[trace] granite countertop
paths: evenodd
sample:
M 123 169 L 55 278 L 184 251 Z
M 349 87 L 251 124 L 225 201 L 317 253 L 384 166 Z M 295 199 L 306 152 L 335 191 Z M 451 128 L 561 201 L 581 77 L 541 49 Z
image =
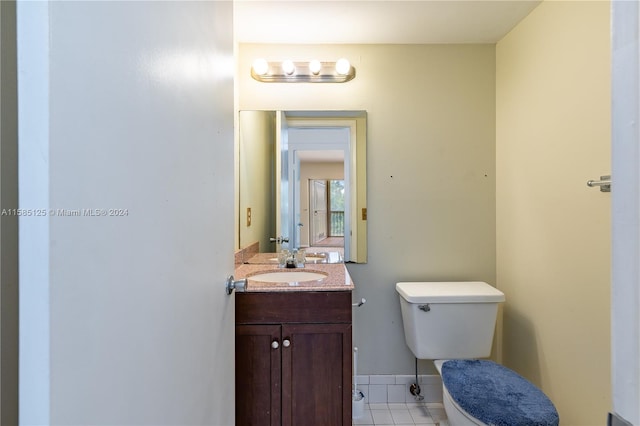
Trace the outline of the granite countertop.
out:
M 279 268 L 277 264 L 241 264 L 236 268 L 234 276 L 236 280 L 247 278 L 246 292 L 280 292 L 303 291 L 351 291 L 355 288 L 353 282 L 343 262 L 335 264 L 305 264 L 305 268 Z M 296 282 L 294 283 L 285 282 L 277 283 L 252 280 L 250 276 L 270 271 L 286 273 L 291 272 L 318 272 L 328 274 L 328 276 L 321 280 Z

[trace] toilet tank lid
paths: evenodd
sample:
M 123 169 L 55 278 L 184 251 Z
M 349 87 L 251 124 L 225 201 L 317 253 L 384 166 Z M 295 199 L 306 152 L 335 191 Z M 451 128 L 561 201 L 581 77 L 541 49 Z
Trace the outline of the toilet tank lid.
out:
M 491 303 L 504 302 L 505 298 L 504 294 L 494 287 L 484 282 L 474 281 L 476 282 L 400 282 L 396 284 L 396 291 L 406 300 L 411 303 Z

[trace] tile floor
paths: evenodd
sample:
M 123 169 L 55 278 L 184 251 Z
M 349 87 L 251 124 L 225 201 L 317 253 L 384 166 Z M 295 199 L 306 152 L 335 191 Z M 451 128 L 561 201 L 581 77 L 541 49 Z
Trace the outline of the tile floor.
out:
M 399 426 L 428 425 L 433 425 L 448 426 L 444 409 L 442 403 L 428 403 L 408 402 L 406 403 L 373 403 L 365 405 L 364 415 L 357 419 L 353 419 L 352 425 L 395 425 Z

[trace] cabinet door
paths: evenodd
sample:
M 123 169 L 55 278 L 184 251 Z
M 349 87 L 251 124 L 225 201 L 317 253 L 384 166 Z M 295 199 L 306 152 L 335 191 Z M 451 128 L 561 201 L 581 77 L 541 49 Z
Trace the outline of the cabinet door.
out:
M 281 325 L 237 325 L 236 330 L 236 341 L 235 345 L 236 357 L 236 426 L 280 426 L 281 418 Z
M 351 324 L 285 324 L 282 328 L 283 345 L 282 350 L 282 426 L 288 426 L 328 426 L 351 425 L 351 390 L 352 360 Z

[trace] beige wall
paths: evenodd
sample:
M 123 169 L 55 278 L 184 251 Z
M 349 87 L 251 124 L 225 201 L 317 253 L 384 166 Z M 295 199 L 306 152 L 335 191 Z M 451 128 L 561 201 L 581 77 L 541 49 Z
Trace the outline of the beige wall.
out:
M 275 222 L 275 185 L 274 181 L 275 169 L 275 113 L 271 111 L 242 111 L 239 122 L 239 141 L 240 145 L 238 162 L 239 188 L 238 194 L 239 206 L 238 224 L 240 237 L 239 241 L 240 247 L 244 248 L 258 241 L 261 251 L 275 248 L 275 244 L 269 242 L 269 238 L 276 237 Z M 247 222 L 247 208 L 251 208 L 251 224 Z
M 586 180 L 610 173 L 610 84 L 609 3 L 598 2 L 544 2 L 497 45 L 496 85 L 497 227 L 497 265 L 498 287 L 506 293 L 503 329 L 503 362 L 540 386 L 557 405 L 562 425 L 605 424 L 610 401 L 610 195 L 585 186 Z
M 415 359 L 405 344 L 399 303 L 394 283 L 409 280 L 483 280 L 495 285 L 495 45 L 250 45 L 242 44 L 237 47 L 238 60 L 237 81 L 239 109 L 327 110 L 367 110 L 367 156 L 368 264 L 348 264 L 350 273 L 356 284 L 354 299 L 366 298 L 368 303 L 354 311 L 354 342 L 359 349 L 358 371 L 363 374 L 413 374 Z M 255 82 L 249 75 L 252 61 L 259 56 L 271 61 L 283 58 L 333 60 L 345 56 L 356 66 L 357 77 L 347 84 L 268 84 Z M 430 362 L 421 362 L 421 373 L 436 374 Z

